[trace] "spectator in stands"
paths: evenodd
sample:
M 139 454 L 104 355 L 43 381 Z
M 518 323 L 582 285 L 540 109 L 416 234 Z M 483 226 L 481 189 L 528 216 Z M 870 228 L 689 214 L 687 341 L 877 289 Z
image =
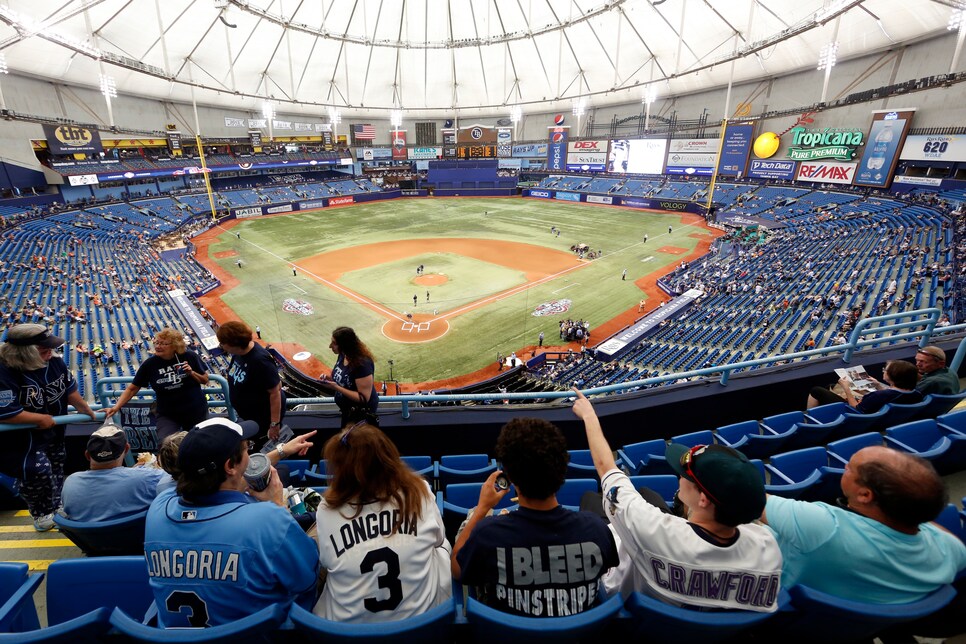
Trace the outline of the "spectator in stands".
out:
M 154 336 L 155 353 L 139 367 L 134 377 L 114 406 L 106 410 L 108 419 L 114 415 L 144 387 L 151 387 L 154 391 L 157 399 L 156 424 L 157 437 L 159 441 L 176 432 L 190 429 L 207 418 L 207 402 L 202 388 L 209 380 L 206 367 L 195 351 L 187 350 L 183 333 L 171 328 L 164 328 Z
M 327 440 L 324 451 L 328 472 L 332 477 L 317 512 L 318 538 L 321 565 L 328 571 L 324 590 L 314 609 L 315 614 L 330 620 L 353 623 L 395 621 L 418 615 L 451 598 L 452 583 L 449 572 L 450 548 L 435 497 L 428 483 L 406 466 L 393 442 L 376 427 L 359 421 Z M 384 568 L 379 564 L 385 564 L 394 576 L 392 582 L 386 586 Z
M 164 474 L 158 482 L 157 487 L 157 494 L 166 490 L 175 488 L 181 473 L 178 467 L 178 453 L 182 441 L 187 434 L 187 431 L 181 431 L 164 438 L 158 449 L 157 456 L 157 464 L 159 468 L 163 470 Z
M 147 510 L 156 496 L 159 482 L 166 473 L 161 469 L 148 466 L 124 467 L 124 459 L 130 448 L 124 430 L 114 425 L 105 425 L 93 433 L 88 441 L 85 456 L 90 464 L 90 470 L 74 473 L 67 477 L 63 489 L 63 513 L 73 520 L 92 522 L 119 519 Z
M 921 378 L 916 389 L 924 395 L 929 394 L 951 395 L 959 393 L 960 389 L 958 375 L 946 367 L 946 356 L 944 351 L 936 346 L 927 346 L 917 350 L 915 357 L 915 363 Z
M 378 407 L 378 395 L 374 382 L 374 359 L 368 347 L 359 339 L 354 330 L 348 327 L 338 327 L 333 332 L 329 347 L 337 356 L 330 378 L 322 377 L 323 385 L 334 392 L 335 400 L 341 411 L 341 425 L 344 429 L 350 423 L 365 419 L 361 416 L 367 411 L 373 417 L 367 420 L 372 421 Z
M 232 357 L 227 374 L 229 385 L 230 402 L 240 417 L 257 422 L 260 429 L 259 438 L 277 439 L 285 412 L 285 395 L 282 389 L 277 365 L 271 354 L 263 347 L 254 341 L 251 327 L 241 321 L 226 321 L 216 331 L 221 348 Z
M 55 424 L 54 417 L 67 414 L 69 402 L 77 410 L 96 420 L 96 415 L 78 391 L 76 383 L 62 358 L 54 354 L 54 350 L 63 346 L 66 341 L 51 334 L 45 326 L 37 324 L 18 324 L 8 329 L 0 347 L 0 422 L 14 424 L 30 424 L 32 428 L 4 432 L 4 447 L 0 454 L 0 470 L 20 483 L 20 495 L 27 505 L 36 531 L 46 531 L 54 528 L 53 513 L 61 505 L 66 449 L 64 438 L 65 426 Z
M 841 378 L 838 383 L 844 392 L 841 396 L 821 386 L 812 387 L 807 402 L 808 409 L 821 405 L 839 402 L 845 402 L 860 412 L 866 414 L 875 413 L 888 403 L 914 404 L 922 401 L 923 395 L 915 389 L 918 378 L 916 367 L 905 361 L 898 360 L 887 362 L 883 372 L 884 385 L 872 379 L 880 388 L 857 398 L 851 387 L 852 381 L 847 378 Z
M 498 610 L 530 617 L 554 617 L 580 613 L 593 607 L 597 600 L 600 580 L 603 574 L 618 563 L 617 549 L 613 537 L 601 517 L 589 512 L 574 512 L 559 505 L 555 493 L 564 483 L 568 458 L 566 441 L 558 428 L 546 421 L 534 418 L 515 418 L 502 428 L 496 447 L 496 455 L 504 470 L 492 473 L 481 489 L 478 505 L 472 510 L 457 537 L 452 556 L 452 575 L 464 584 L 477 587 L 479 600 Z M 497 516 L 488 516 L 508 491 L 508 486 L 496 486 L 501 473 L 516 487 L 520 507 L 517 511 Z
M 709 609 L 739 609 L 766 612 L 776 611 L 782 561 L 778 545 L 767 529 L 751 523 L 761 515 L 765 505 L 764 483 L 756 467 L 740 452 L 719 445 L 687 447 L 679 444 L 669 444 L 666 453 L 668 463 L 679 477 L 678 497 L 687 507 L 687 519 L 669 514 L 663 500 L 648 501 L 636 490 L 628 477 L 618 469 L 591 402 L 577 390 L 573 411 L 584 423 L 590 449 L 602 484 L 604 509 L 619 540 L 621 567 L 604 580 L 608 592 L 643 592 L 667 603 Z M 711 590 L 722 575 L 751 580 L 748 591 L 740 591 L 737 583 L 716 593 Z
M 762 519 L 777 537 L 784 558 L 783 581 L 784 585 L 803 584 L 834 596 L 866 602 L 888 604 L 913 602 L 953 580 L 966 566 L 966 546 L 957 538 L 932 523 L 947 504 L 947 493 L 943 482 L 930 463 L 918 457 L 876 445 L 854 453 L 845 469 L 841 482 L 845 506 L 837 507 L 823 503 L 804 502 L 769 495 Z
M 259 432 L 255 422 L 236 423 L 222 418 L 212 418 L 191 429 L 183 439 L 178 454 L 178 466 L 181 472 L 176 492 L 161 493 L 150 508 L 146 522 L 145 549 L 151 584 L 159 610 L 159 624 L 164 627 L 215 626 L 234 622 L 272 604 L 290 604 L 295 600 L 308 610 L 314 601 L 318 569 L 318 548 L 285 507 L 282 485 L 273 467 L 267 488 L 262 491 L 251 490 L 243 475 L 249 463 L 247 441 Z M 201 562 L 194 568 L 185 562 Z

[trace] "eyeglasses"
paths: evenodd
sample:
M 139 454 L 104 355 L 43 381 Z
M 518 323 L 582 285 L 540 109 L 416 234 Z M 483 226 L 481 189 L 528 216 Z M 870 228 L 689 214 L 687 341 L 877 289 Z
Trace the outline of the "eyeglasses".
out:
M 715 505 L 720 505 L 715 496 L 709 492 L 705 486 L 701 483 L 692 466 L 695 459 L 706 451 L 709 446 L 703 445 L 696 445 L 687 452 L 681 455 L 680 463 L 689 479 L 693 481 L 700 491 L 710 498 Z
M 349 446 L 348 439 L 349 436 L 355 428 L 359 427 L 367 423 L 363 420 L 355 423 L 348 428 L 342 436 L 340 440 L 342 445 Z

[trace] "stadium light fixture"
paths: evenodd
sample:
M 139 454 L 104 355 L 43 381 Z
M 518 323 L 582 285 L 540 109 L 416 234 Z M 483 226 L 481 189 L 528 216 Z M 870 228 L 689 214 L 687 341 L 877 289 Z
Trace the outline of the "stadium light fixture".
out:
M 572 111 L 573 115 L 579 118 L 586 113 L 587 102 L 585 97 L 580 97 L 575 100 Z
M 265 119 L 270 122 L 274 119 L 276 115 L 274 105 L 269 101 L 265 101 L 262 105 L 262 114 Z
M 837 51 L 839 46 L 838 42 L 832 42 L 825 45 L 821 50 L 817 68 L 820 71 L 833 68 L 837 61 Z
M 100 74 L 100 92 L 108 99 L 118 97 L 115 81 L 113 77 L 105 74 Z
M 394 129 L 398 129 L 402 125 L 403 119 L 403 114 L 401 110 L 392 110 L 390 113 L 390 122 Z
M 644 92 L 642 98 L 642 103 L 647 106 L 651 105 L 656 102 L 657 98 L 657 92 L 656 87 L 652 85 L 645 86 Z
M 328 112 L 330 123 L 335 126 L 340 124 L 342 120 L 341 112 L 336 108 L 330 107 Z
M 511 122 L 515 124 L 519 123 L 522 119 L 522 107 L 519 105 L 515 105 L 511 107 L 510 114 L 510 118 Z

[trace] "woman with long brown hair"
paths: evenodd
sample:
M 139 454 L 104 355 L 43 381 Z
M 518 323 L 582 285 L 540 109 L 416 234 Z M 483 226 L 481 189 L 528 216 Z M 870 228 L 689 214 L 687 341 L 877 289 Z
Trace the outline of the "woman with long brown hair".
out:
M 352 328 L 342 326 L 333 331 L 329 347 L 337 356 L 330 379 L 323 378 L 323 384 L 334 392 L 335 401 L 341 412 L 341 427 L 345 428 L 351 422 L 356 422 L 363 419 L 353 415 L 364 409 L 371 415 L 375 415 L 378 405 L 378 396 L 374 382 L 374 359 L 369 349 L 358 337 Z
M 317 512 L 318 539 L 321 564 L 328 572 L 325 589 L 314 609 L 315 614 L 330 620 L 355 623 L 394 621 L 418 615 L 451 598 L 450 556 L 451 548 L 445 537 L 443 522 L 429 485 L 402 462 L 397 448 L 380 429 L 359 421 L 326 441 L 324 455 L 332 479 Z

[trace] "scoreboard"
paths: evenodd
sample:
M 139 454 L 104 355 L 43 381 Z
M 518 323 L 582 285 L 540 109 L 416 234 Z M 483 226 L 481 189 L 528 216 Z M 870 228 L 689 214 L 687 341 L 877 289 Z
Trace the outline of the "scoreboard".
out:
M 492 158 L 497 158 L 497 145 L 462 145 L 457 148 L 457 154 L 458 158 L 463 159 Z

